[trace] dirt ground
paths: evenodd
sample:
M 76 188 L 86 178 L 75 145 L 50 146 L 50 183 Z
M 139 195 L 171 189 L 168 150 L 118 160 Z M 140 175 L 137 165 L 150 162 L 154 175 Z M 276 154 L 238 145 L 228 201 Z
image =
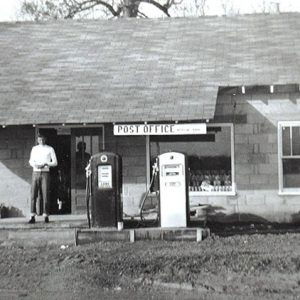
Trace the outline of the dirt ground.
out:
M 0 271 L 0 299 L 146 299 L 300 299 L 300 233 L 286 233 L 284 234 L 268 234 L 236 235 L 228 237 L 213 235 L 200 243 L 190 242 L 172 242 L 154 241 L 130 243 L 100 243 L 80 246 L 68 245 L 62 245 L 45 247 L 25 247 L 21 245 L 0 245 L 1 266 Z

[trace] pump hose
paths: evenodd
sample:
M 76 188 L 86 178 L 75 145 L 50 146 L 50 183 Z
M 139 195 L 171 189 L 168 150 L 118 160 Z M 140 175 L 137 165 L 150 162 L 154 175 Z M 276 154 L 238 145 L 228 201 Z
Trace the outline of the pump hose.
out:
M 143 216 L 143 208 L 150 191 L 151 188 L 155 178 L 157 174 L 158 173 L 154 171 L 152 175 L 152 178 L 150 182 L 149 187 L 142 201 L 140 209 L 140 218 L 143 223 L 145 220 Z M 155 221 L 156 222 L 158 218 L 158 215 Z
M 91 228 L 90 213 L 89 205 L 90 199 L 90 193 L 91 189 L 90 184 L 90 177 L 86 177 L 86 201 L 87 215 L 88 223 L 88 227 Z

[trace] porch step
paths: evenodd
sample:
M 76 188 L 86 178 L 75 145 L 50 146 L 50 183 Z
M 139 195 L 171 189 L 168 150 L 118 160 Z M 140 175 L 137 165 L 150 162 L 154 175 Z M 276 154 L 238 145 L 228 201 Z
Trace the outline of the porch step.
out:
M 54 245 L 68 245 L 75 244 L 76 229 L 74 228 L 72 229 L 50 228 L 48 229 L 0 229 L 0 246 L 7 246 L 16 244 L 20 245 L 29 246 Z
M 49 224 L 44 223 L 44 218 L 41 216 L 36 216 L 36 224 L 28 224 L 28 218 L 10 218 L 0 219 L 0 245 L 4 245 L 19 244 L 28 246 L 57 244 L 58 245 L 75 244 L 76 231 L 79 228 L 88 228 L 88 223 L 85 215 L 51 215 Z
M 4 218 L 0 219 L 0 229 L 40 229 L 63 228 L 81 228 L 88 227 L 87 216 L 85 215 L 51 215 L 49 218 L 50 222 L 46 224 L 42 216 L 36 216 L 36 224 L 28 224 L 29 218 L 22 217 L 14 218 Z
M 191 241 L 195 241 L 199 242 L 210 235 L 210 230 L 207 228 L 196 227 L 192 228 L 168 228 L 152 227 L 134 228 L 130 222 L 126 223 L 126 229 L 118 230 L 115 228 L 88 228 L 88 223 L 85 215 L 71 215 L 67 216 L 50 216 L 50 222 L 46 224 L 41 216 L 36 217 L 36 224 L 28 224 L 28 219 L 20 218 L 0 219 L 0 246 L 3 245 L 19 244 L 32 246 L 37 245 L 47 245 L 51 244 L 60 245 L 69 245 L 73 244 L 78 245 L 94 243 L 101 241 L 120 241 L 133 242 L 141 240 Z
M 158 228 L 156 227 L 153 228 L 126 229 L 119 231 L 114 228 L 104 228 L 78 229 L 76 233 L 76 244 L 79 245 L 90 243 L 94 243 L 102 241 L 119 241 L 132 242 L 144 240 L 154 240 L 177 241 L 190 241 L 199 242 L 206 238 L 211 234 L 209 228 Z

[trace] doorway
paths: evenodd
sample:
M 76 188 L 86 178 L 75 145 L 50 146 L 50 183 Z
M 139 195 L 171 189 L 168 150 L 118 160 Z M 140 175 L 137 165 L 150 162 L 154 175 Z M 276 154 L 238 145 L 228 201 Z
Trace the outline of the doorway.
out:
M 57 157 L 58 165 L 50 169 L 50 174 L 51 178 L 50 183 L 50 214 L 71 214 L 71 135 L 67 133 L 59 134 L 58 130 L 54 128 L 39 128 L 39 133 L 43 134 L 46 138 L 46 143 L 50 146 L 54 148 Z
M 72 214 L 81 214 L 86 212 L 86 182 L 85 169 L 88 163 L 91 156 L 101 151 L 103 151 L 104 147 L 104 131 L 103 126 L 92 128 L 72 128 L 71 141 L 71 186 L 72 208 Z

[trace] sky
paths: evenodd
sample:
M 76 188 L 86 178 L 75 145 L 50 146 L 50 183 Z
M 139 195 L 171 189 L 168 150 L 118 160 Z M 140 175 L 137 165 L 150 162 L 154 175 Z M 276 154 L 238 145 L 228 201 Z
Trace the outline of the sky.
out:
M 207 0 L 206 13 L 208 15 L 220 15 L 224 14 L 224 10 L 222 8 L 222 3 L 227 3 L 229 9 L 232 5 L 234 11 L 240 10 L 238 12 L 242 14 L 246 13 L 250 13 L 256 10 L 258 12 L 261 7 L 261 3 L 265 2 L 267 6 L 273 3 L 278 2 L 280 5 L 280 11 L 284 12 L 287 11 L 300 11 L 300 0 Z M 20 4 L 23 0 L 0 0 L 0 21 L 18 21 L 23 20 L 19 12 Z M 175 16 L 177 14 L 181 16 L 183 15 L 187 16 L 191 15 L 194 5 L 194 0 L 177 0 L 177 2 L 182 1 L 185 3 L 186 10 L 177 9 L 172 12 L 172 16 Z M 156 9 L 145 4 L 142 10 L 148 12 L 150 17 L 159 16 Z M 182 5 L 179 7 L 183 7 Z

